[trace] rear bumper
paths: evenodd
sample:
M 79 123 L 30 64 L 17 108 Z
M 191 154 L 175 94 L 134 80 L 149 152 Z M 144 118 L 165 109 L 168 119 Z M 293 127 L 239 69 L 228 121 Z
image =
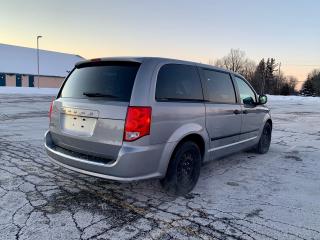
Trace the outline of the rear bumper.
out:
M 122 146 L 119 152 L 117 160 L 105 163 L 88 158 L 84 159 L 76 156 L 70 155 L 65 152 L 57 150 L 51 138 L 51 134 L 48 130 L 45 135 L 45 148 L 50 159 L 54 162 L 62 166 L 75 171 L 85 174 L 107 179 L 125 182 L 154 178 L 159 178 L 164 176 L 162 161 L 165 144 L 146 146 Z

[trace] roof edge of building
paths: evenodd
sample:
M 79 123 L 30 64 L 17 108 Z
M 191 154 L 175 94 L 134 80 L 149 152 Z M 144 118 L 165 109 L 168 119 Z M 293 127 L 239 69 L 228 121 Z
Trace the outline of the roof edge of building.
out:
M 87 59 L 81 56 L 82 55 L 77 54 L 62 52 L 55 51 L 43 49 L 39 48 L 40 51 L 43 51 L 53 53 L 63 54 L 75 56 L 80 58 L 84 60 Z M 32 49 L 36 50 L 38 48 L 28 47 L 23 46 L 8 44 L 4 43 L 0 43 L 0 45 L 5 45 L 7 46 L 21 48 Z

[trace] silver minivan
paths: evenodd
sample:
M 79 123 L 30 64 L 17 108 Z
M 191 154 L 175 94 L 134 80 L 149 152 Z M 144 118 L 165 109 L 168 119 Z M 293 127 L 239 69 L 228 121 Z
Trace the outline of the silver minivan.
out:
M 147 57 L 127 58 L 110 58 L 94 59 L 78 63 L 65 80 L 56 98 L 51 104 L 49 129 L 45 135 L 45 147 L 48 154 L 53 161 L 69 169 L 94 176 L 119 181 L 132 181 L 153 178 L 159 178 L 165 189 L 174 194 L 185 194 L 191 191 L 197 183 L 202 163 L 214 159 L 245 149 L 253 149 L 259 153 L 267 153 L 271 140 L 272 122 L 269 110 L 265 105 L 268 98 L 264 95 L 258 96 L 249 83 L 239 74 L 208 65 L 171 59 Z

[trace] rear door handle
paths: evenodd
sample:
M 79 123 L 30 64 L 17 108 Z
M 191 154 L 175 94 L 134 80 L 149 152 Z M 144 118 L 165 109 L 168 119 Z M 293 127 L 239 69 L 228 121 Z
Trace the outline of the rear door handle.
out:
M 236 109 L 236 110 L 233 111 L 234 115 L 235 113 L 236 115 L 241 113 L 241 111 L 240 111 Z

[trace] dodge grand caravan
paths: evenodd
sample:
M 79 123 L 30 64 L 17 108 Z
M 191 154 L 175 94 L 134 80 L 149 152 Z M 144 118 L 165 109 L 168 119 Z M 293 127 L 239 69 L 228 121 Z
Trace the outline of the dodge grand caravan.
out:
M 201 163 L 245 149 L 253 149 L 259 153 L 267 153 L 271 140 L 272 122 L 269 110 L 265 105 L 268 98 L 264 95 L 258 96 L 249 83 L 240 75 L 226 70 L 203 64 L 169 59 L 144 57 L 142 58 L 104 58 L 79 62 L 65 80 L 56 98 L 51 104 L 49 129 L 45 136 L 45 146 L 48 154 L 53 161 L 69 169 L 94 176 L 119 181 L 132 181 L 151 178 L 159 178 L 165 189 L 176 194 L 185 194 L 193 189 L 199 177 Z

